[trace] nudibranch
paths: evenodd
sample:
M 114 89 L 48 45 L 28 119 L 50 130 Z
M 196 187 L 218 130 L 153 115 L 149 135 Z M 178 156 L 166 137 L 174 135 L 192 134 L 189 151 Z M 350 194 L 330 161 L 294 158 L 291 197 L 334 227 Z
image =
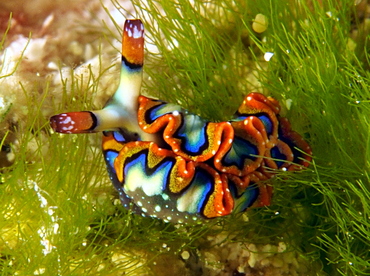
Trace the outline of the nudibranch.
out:
M 125 21 L 122 44 L 122 64 L 118 89 L 102 110 L 64 113 L 51 117 L 50 124 L 54 131 L 61 133 L 82 133 L 103 132 L 102 145 L 103 153 L 110 177 L 119 194 L 122 204 L 136 213 L 161 219 L 165 221 L 183 222 L 206 218 L 214 218 L 227 215 L 233 212 L 242 212 L 248 208 L 269 205 L 272 195 L 272 187 L 265 181 L 271 178 L 277 170 L 297 170 L 309 165 L 312 153 L 309 145 L 299 134 L 292 130 L 288 120 L 279 116 L 280 107 L 276 99 L 257 93 L 247 95 L 232 119 L 225 122 L 211 122 L 189 112 L 178 105 L 145 97 L 140 95 L 144 56 L 144 27 L 139 19 Z

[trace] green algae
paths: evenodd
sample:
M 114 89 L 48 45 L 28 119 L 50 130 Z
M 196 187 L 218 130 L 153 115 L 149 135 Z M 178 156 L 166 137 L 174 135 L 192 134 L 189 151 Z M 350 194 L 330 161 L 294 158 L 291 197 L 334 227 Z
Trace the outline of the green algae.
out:
M 158 53 L 148 53 L 146 57 L 144 93 L 175 102 L 209 119 L 224 120 L 229 118 L 245 94 L 255 90 L 274 96 L 280 101 L 294 129 L 306 137 L 313 149 L 314 160 L 309 169 L 301 172 L 279 174 L 273 181 L 275 192 L 272 207 L 250 210 L 247 221 L 241 214 L 215 220 L 202 224 L 176 226 L 151 219 L 132 215 L 117 203 L 99 151 L 99 135 L 64 136 L 50 133 L 48 118 L 44 118 L 42 100 L 35 104 L 31 99 L 27 111 L 33 115 L 19 127 L 19 146 L 14 164 L 1 172 L 0 201 L 0 271 L 2 275 L 116 275 L 123 272 L 127 275 L 167 275 L 158 273 L 164 266 L 163 256 L 171 256 L 171 260 L 177 259 L 185 249 L 195 255 L 210 245 L 208 240 L 221 234 L 225 236 L 223 242 L 265 244 L 283 242 L 288 245 L 288 250 L 298 252 L 313 275 L 369 275 L 370 197 L 369 170 L 370 123 L 369 82 L 369 29 L 355 15 L 353 1 L 342 1 L 340 7 L 333 1 L 309 7 L 300 1 L 217 1 L 204 12 L 201 1 L 178 3 L 174 1 L 134 1 L 138 13 L 144 20 L 148 40 L 158 47 Z M 55 103 L 55 114 L 64 111 L 90 109 L 98 86 L 82 85 L 80 79 L 71 79 L 66 82 L 62 102 Z M 268 29 L 262 34 L 255 34 L 250 26 L 258 12 L 268 17 Z M 275 53 L 268 63 L 262 58 L 265 52 Z M 43 90 L 43 97 L 51 97 L 46 83 Z M 34 143 L 34 151 L 29 153 L 29 143 Z M 27 95 L 32 91 L 23 91 Z

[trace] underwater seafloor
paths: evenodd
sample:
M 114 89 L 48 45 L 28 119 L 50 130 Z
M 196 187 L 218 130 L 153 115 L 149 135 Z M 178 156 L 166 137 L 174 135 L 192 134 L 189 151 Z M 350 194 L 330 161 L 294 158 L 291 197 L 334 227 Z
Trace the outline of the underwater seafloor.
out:
M 77 1 L 16 1 L 0 4 L 0 141 L 0 275 L 370 275 L 370 182 L 370 124 L 369 57 L 370 9 L 368 1 L 292 1 L 138 1 L 81 0 Z M 121 206 L 107 175 L 100 148 L 100 134 L 80 135 L 62 135 L 53 133 L 49 125 L 49 117 L 60 112 L 101 108 L 114 92 L 118 84 L 122 26 L 126 16 L 142 18 L 146 29 L 145 81 L 143 93 L 180 104 L 191 111 L 213 120 L 227 120 L 247 93 L 256 91 L 273 96 L 279 100 L 294 129 L 305 137 L 313 149 L 313 162 L 307 170 L 294 173 L 279 173 L 270 183 L 275 187 L 272 206 L 250 210 L 244 213 L 191 225 L 172 224 L 131 214 Z

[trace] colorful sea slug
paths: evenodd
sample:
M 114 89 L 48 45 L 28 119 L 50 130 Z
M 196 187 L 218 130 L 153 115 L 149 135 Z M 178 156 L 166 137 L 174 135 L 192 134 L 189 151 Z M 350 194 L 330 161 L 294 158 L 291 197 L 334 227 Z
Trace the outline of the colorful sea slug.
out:
M 102 146 L 108 172 L 123 205 L 137 213 L 161 219 L 165 221 L 184 222 L 201 218 L 213 218 L 227 215 L 233 212 L 241 212 L 252 206 L 265 206 L 270 204 L 273 188 L 264 181 L 271 178 L 276 170 L 297 170 L 309 165 L 312 153 L 310 147 L 299 134 L 291 130 L 288 120 L 279 116 L 279 103 L 274 99 L 258 93 L 248 94 L 232 119 L 225 122 L 209 122 L 177 105 L 145 97 L 140 95 L 144 55 L 144 28 L 142 22 L 137 20 L 126 20 L 123 31 L 122 52 L 122 67 L 120 75 L 120 85 L 111 99 L 102 110 L 64 113 L 51 117 L 50 124 L 54 131 L 62 133 L 82 133 L 103 132 Z

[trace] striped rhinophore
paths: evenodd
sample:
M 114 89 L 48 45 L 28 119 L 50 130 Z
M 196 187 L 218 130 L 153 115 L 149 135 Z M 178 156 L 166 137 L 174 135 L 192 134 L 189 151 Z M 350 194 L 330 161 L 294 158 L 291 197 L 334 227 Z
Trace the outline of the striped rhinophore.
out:
M 292 130 L 288 120 L 279 116 L 280 107 L 276 100 L 258 93 L 251 93 L 245 97 L 241 105 L 231 120 L 223 122 L 211 122 L 189 112 L 178 105 L 145 97 L 140 95 L 144 54 L 144 28 L 140 20 L 126 20 L 123 32 L 122 51 L 122 63 L 119 87 L 111 99 L 102 110 L 63 113 L 50 118 L 51 127 L 58 133 L 80 133 L 103 132 L 102 147 L 109 174 L 123 205 L 136 213 L 161 219 L 165 221 L 184 222 L 201 218 L 213 218 L 227 215 L 233 212 L 242 212 L 249 208 L 270 205 L 273 187 L 267 181 L 279 170 L 299 170 L 309 165 L 312 153 L 309 145 L 299 134 Z

